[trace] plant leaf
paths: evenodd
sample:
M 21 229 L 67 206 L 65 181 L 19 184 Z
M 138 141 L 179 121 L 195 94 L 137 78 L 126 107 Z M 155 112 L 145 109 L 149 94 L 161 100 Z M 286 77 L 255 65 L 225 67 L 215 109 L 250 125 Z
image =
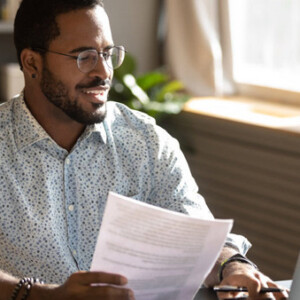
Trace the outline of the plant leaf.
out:
M 149 102 L 146 106 L 145 105 L 146 111 L 154 111 L 162 113 L 171 114 L 178 114 L 181 110 L 184 104 L 185 103 L 180 103 L 166 102 L 162 103 L 156 102 Z
M 172 81 L 168 83 L 160 90 L 156 96 L 156 101 L 163 102 L 167 100 L 166 95 L 175 93 L 176 92 L 183 90 L 184 87 L 182 82 L 175 80 Z
M 167 82 L 168 78 L 168 76 L 167 75 L 160 72 L 155 71 L 153 72 L 147 73 L 137 78 L 137 82 L 140 87 L 144 90 L 146 91 L 157 85 Z
M 147 94 L 137 83 L 135 77 L 131 74 L 127 74 L 123 77 L 123 81 L 124 83 L 135 97 L 144 105 L 148 103 L 150 100 Z

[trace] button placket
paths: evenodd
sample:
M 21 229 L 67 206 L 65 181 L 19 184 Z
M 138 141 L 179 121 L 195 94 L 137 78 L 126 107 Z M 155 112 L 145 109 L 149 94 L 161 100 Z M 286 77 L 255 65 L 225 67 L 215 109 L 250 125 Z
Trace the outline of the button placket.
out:
M 65 190 L 65 203 L 67 219 L 68 233 L 68 239 L 69 247 L 71 251 L 73 257 L 77 264 L 77 253 L 76 246 L 77 248 L 76 236 L 74 236 L 74 232 L 72 229 L 76 228 L 76 224 L 75 205 L 74 200 L 71 193 L 70 192 L 69 187 L 70 189 L 70 175 L 72 175 L 72 159 L 68 155 L 68 157 L 65 158 L 64 165 Z

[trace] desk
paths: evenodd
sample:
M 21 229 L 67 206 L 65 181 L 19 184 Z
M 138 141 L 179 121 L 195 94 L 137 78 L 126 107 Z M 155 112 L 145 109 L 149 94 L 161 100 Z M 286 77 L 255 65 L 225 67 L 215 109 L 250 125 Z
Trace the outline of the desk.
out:
M 196 295 L 193 300 L 218 300 L 218 299 L 215 292 L 211 289 L 205 288 L 201 288 Z M 291 280 L 287 280 L 285 281 L 277 281 L 278 284 L 284 287 L 290 288 L 291 286 Z

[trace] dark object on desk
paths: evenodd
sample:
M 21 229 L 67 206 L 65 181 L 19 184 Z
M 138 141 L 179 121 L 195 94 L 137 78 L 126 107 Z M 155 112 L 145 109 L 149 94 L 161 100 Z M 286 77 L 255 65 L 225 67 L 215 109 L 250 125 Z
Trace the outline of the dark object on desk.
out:
M 211 288 L 200 288 L 193 300 L 218 300 L 217 296 L 213 289 Z M 292 280 L 286 280 L 285 281 L 281 281 L 277 282 L 279 284 L 284 287 L 289 288 L 291 287 Z M 298 300 L 300 299 L 300 298 L 295 298 Z M 242 297 L 241 299 L 243 299 Z M 294 300 L 293 298 L 292 300 Z
M 193 300 L 218 300 L 218 299 L 215 292 L 214 293 L 213 289 L 205 288 L 200 288 Z
M 231 286 L 216 286 L 212 289 L 216 292 L 246 292 L 248 291 L 247 288 L 243 287 Z M 271 287 L 266 288 L 262 287 L 264 288 L 261 288 L 260 293 L 277 292 L 282 292 L 283 290 L 283 289 Z

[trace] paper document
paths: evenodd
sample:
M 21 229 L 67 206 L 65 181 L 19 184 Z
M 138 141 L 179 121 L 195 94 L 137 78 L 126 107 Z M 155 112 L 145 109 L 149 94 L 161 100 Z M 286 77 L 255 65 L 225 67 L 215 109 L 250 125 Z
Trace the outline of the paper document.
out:
M 231 231 L 233 220 L 204 220 L 163 209 L 110 192 L 108 198 L 102 223 L 92 263 L 91 270 L 122 274 L 128 278 L 128 287 L 133 290 L 137 300 L 187 300 L 192 299 L 212 268 L 221 251 L 227 235 Z

